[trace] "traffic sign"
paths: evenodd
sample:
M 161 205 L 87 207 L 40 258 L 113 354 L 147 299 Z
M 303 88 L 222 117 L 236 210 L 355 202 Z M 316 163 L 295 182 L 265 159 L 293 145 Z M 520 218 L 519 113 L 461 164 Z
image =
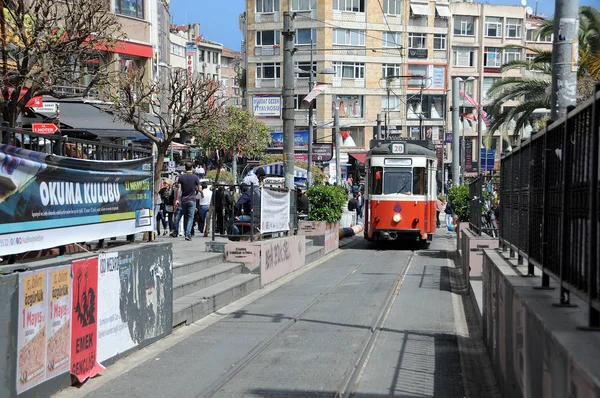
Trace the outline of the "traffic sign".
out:
M 491 171 L 489 170 L 494 170 L 495 156 L 495 149 L 491 149 L 487 150 L 485 148 L 481 148 L 480 151 L 480 157 L 481 169 Z
M 168 164 L 168 168 L 171 169 L 175 169 L 176 167 L 176 162 L 174 161 L 169 161 Z
M 32 123 L 32 132 L 40 134 L 52 134 L 58 131 L 58 127 L 55 125 L 51 123 Z

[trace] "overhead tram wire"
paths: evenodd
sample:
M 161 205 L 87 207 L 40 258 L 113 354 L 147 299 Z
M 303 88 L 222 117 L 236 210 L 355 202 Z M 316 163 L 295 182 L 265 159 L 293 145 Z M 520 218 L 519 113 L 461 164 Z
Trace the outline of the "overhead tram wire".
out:
M 383 8 L 383 6 L 381 2 L 381 0 L 378 0 L 378 2 L 384 18 L 384 20 L 388 28 L 388 32 L 393 34 L 397 32 L 392 31 L 388 21 L 387 16 Z M 402 48 L 396 41 L 395 35 L 392 35 L 394 44 L 395 44 L 398 49 L 400 57 L 401 56 L 402 56 L 401 50 Z

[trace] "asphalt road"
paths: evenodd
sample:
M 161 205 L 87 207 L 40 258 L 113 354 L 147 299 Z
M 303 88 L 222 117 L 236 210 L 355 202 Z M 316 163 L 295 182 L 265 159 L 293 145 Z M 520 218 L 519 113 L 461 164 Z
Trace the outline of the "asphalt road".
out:
M 436 239 L 429 250 L 412 251 L 410 247 L 375 247 L 360 239 L 344 248 L 339 255 L 316 267 L 206 328 L 193 334 L 140 363 L 136 363 L 109 381 L 91 380 L 89 397 L 319 397 L 344 396 L 369 397 L 395 396 L 404 397 L 430 396 L 441 397 L 464 397 L 464 391 L 456 330 L 467 329 L 455 315 L 457 302 L 451 290 L 454 268 L 449 258 L 454 235 L 443 234 Z M 85 384 L 76 395 L 86 392 Z M 70 396 L 68 389 L 60 396 Z

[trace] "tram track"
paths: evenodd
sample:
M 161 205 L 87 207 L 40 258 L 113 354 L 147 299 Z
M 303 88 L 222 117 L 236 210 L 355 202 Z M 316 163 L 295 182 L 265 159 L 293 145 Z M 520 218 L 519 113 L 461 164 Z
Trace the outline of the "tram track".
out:
M 257 345 L 203 392 L 195 398 L 208 398 L 214 396 L 262 353 L 270 347 L 286 332 L 298 322 L 302 320 L 302 317 L 342 285 L 363 266 L 373 263 L 385 249 L 377 249 L 374 256 L 369 257 L 357 265 L 334 284 L 326 289 L 294 316 L 277 332 Z M 362 348 L 359 356 L 350 369 L 342 384 L 332 396 L 338 397 L 349 397 L 360 380 L 362 372 L 368 363 L 369 358 L 381 330 L 394 303 L 395 298 L 414 256 L 415 251 L 411 250 L 403 268 L 386 297 L 385 303 L 369 330 L 370 335 Z

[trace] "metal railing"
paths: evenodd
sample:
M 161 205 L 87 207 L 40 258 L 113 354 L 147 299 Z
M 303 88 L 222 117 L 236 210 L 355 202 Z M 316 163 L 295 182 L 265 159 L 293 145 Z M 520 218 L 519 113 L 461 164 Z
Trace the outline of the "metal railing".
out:
M 62 156 L 93 160 L 121 160 L 136 159 L 151 156 L 152 152 L 151 148 L 131 145 L 121 145 L 105 143 L 98 141 L 85 140 L 56 134 L 39 134 L 23 129 L 12 128 L 5 126 L 0 126 L 0 130 L 2 137 L 2 143 L 34 151 Z
M 600 195 L 598 179 L 600 111 L 600 85 L 597 85 L 595 94 L 576 108 L 570 110 L 567 116 L 555 122 L 508 154 L 504 155 L 501 162 L 500 213 L 500 237 L 502 245 L 518 255 L 520 263 L 523 259 L 528 259 L 528 275 L 534 275 L 534 266 L 542 270 L 541 288 L 550 289 L 550 277 L 560 284 L 560 306 L 570 306 L 570 292 L 574 293 L 588 303 L 589 312 L 588 327 L 600 328 L 599 271 L 599 252 L 600 248 L 598 202 Z
M 214 242 L 217 236 L 222 236 L 234 241 L 245 239 L 252 241 L 259 239 L 267 235 L 280 234 L 294 235 L 298 225 L 297 200 L 297 190 L 290 191 L 283 189 L 271 187 L 260 187 L 256 185 L 235 184 L 215 184 L 213 187 L 212 204 L 214 209 L 211 226 L 211 238 Z M 282 192 L 289 192 L 290 196 L 290 230 L 270 232 L 267 234 L 260 232 L 261 220 L 261 189 L 265 189 Z M 225 203 L 219 204 L 215 202 L 216 197 L 215 193 L 220 188 L 227 190 L 224 194 L 231 195 L 232 202 L 229 206 Z M 236 207 L 236 200 L 233 200 L 237 193 L 240 197 L 249 190 L 250 200 L 249 205 Z
M 492 176 L 478 176 L 469 183 L 469 219 L 470 229 L 479 235 L 486 234 L 497 239 L 499 235 L 498 225 L 494 214 L 493 187 L 499 185 L 500 179 L 498 175 Z

